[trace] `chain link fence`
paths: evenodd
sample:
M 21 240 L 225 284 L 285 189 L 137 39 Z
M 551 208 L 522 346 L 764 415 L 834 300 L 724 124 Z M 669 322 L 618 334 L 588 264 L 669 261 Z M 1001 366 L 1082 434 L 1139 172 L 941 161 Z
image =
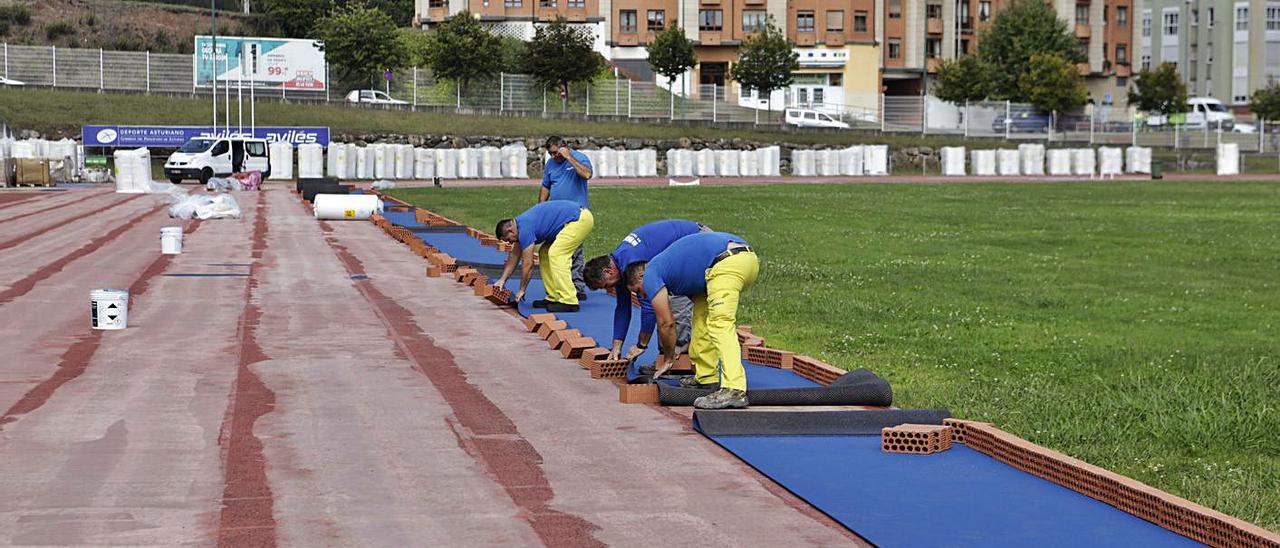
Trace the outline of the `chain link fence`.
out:
M 816 111 L 853 129 L 891 133 L 996 138 L 1018 141 L 1067 142 L 1183 148 L 1212 148 L 1222 142 L 1234 142 L 1245 152 L 1280 152 L 1262 121 L 1240 118 L 1232 125 L 1190 124 L 1147 125 L 1135 119 L 1128 111 L 1106 107 L 1086 109 L 1086 114 L 1041 113 L 1030 105 L 1007 102 L 950 103 L 930 96 L 894 96 L 850 93 L 837 102 L 812 101 L 814 94 L 784 90 L 775 94 L 773 109 L 791 108 Z M 655 83 L 613 78 L 574 84 L 565 92 L 545 89 L 528 75 L 506 74 L 460 86 L 453 81 L 438 80 L 426 69 L 411 69 L 395 75 L 381 89 L 401 104 L 350 104 L 342 90 L 321 91 L 255 87 L 256 99 L 340 103 L 348 106 L 492 112 L 532 116 L 583 116 L 646 120 L 675 120 L 713 123 L 775 125 L 783 123 L 783 113 L 762 108 L 754 98 L 740 101 L 736 85 L 691 85 L 673 92 Z M 212 87 L 195 85 L 193 74 L 194 55 L 10 45 L 1 45 L 3 77 L 31 86 L 115 92 L 210 95 Z M 234 93 L 235 82 L 224 82 L 218 91 Z

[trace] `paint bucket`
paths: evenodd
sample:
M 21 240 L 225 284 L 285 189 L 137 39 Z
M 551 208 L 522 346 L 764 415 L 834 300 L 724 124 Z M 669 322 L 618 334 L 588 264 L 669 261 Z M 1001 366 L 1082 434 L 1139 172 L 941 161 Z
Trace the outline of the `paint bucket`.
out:
M 181 254 L 182 250 L 183 236 L 183 228 L 179 226 L 161 227 L 161 246 L 162 254 L 171 255 Z
M 91 325 L 92 329 L 109 330 L 117 330 L 124 329 L 127 325 L 128 291 L 124 289 L 95 289 L 90 292 L 91 308 Z

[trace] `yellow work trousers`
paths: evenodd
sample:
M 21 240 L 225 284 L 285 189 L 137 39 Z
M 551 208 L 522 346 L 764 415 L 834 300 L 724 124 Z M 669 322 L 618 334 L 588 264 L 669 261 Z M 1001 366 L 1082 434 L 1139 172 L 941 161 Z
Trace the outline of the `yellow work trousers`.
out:
M 721 387 L 746 391 L 746 376 L 736 329 L 736 315 L 740 293 L 755 282 L 759 271 L 758 257 L 752 252 L 742 252 L 720 261 L 706 272 L 707 294 L 690 297 L 693 301 L 692 333 L 689 354 L 695 369 L 695 378 L 700 383 L 715 383 L 719 380 Z M 721 365 L 718 376 L 717 363 Z
M 539 250 L 540 272 L 548 300 L 561 303 L 574 305 L 578 304 L 577 291 L 572 279 L 571 267 L 573 253 L 593 229 L 594 219 L 590 211 L 585 208 L 581 210 L 579 219 L 565 224 L 553 241 L 543 244 Z

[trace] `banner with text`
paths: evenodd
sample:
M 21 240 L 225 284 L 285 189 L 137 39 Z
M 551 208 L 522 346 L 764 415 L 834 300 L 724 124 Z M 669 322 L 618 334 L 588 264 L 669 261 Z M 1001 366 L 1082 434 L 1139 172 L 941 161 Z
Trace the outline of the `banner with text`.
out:
M 314 40 L 243 37 L 225 37 L 195 36 L 196 61 L 194 69 L 195 86 L 210 87 L 215 77 L 219 83 L 250 86 L 320 91 L 326 90 L 327 75 L 323 42 Z
M 92 147 L 122 147 L 127 148 L 154 147 L 173 148 L 180 147 L 192 138 L 203 137 L 226 137 L 242 133 L 233 129 L 219 128 L 216 134 L 210 126 L 142 126 L 88 125 L 82 127 L 82 145 Z M 329 127 L 257 127 L 253 132 L 253 137 L 265 139 L 269 142 L 287 142 L 295 146 L 312 143 L 327 147 L 330 139 Z M 249 132 L 247 128 L 243 133 L 247 136 Z

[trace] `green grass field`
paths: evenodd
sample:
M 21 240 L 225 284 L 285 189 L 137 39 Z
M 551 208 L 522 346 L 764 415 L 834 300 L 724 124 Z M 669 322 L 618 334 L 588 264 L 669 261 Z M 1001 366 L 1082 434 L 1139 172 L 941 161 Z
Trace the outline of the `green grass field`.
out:
M 587 244 L 588 258 L 608 251 L 634 226 L 662 218 L 689 218 L 744 236 L 756 247 L 764 263 L 758 284 L 744 296 L 739 322 L 751 325 L 774 346 L 809 354 L 846 368 L 868 367 L 893 383 L 899 407 L 948 407 L 955 416 L 992 422 L 1014 433 L 1276 531 L 1280 529 L 1280 235 L 1280 184 L 1164 183 L 1085 184 L 768 186 L 685 188 L 597 188 L 591 196 L 597 225 Z M 489 232 L 499 217 L 516 214 L 536 201 L 536 187 L 522 188 L 398 190 L 393 194 Z

